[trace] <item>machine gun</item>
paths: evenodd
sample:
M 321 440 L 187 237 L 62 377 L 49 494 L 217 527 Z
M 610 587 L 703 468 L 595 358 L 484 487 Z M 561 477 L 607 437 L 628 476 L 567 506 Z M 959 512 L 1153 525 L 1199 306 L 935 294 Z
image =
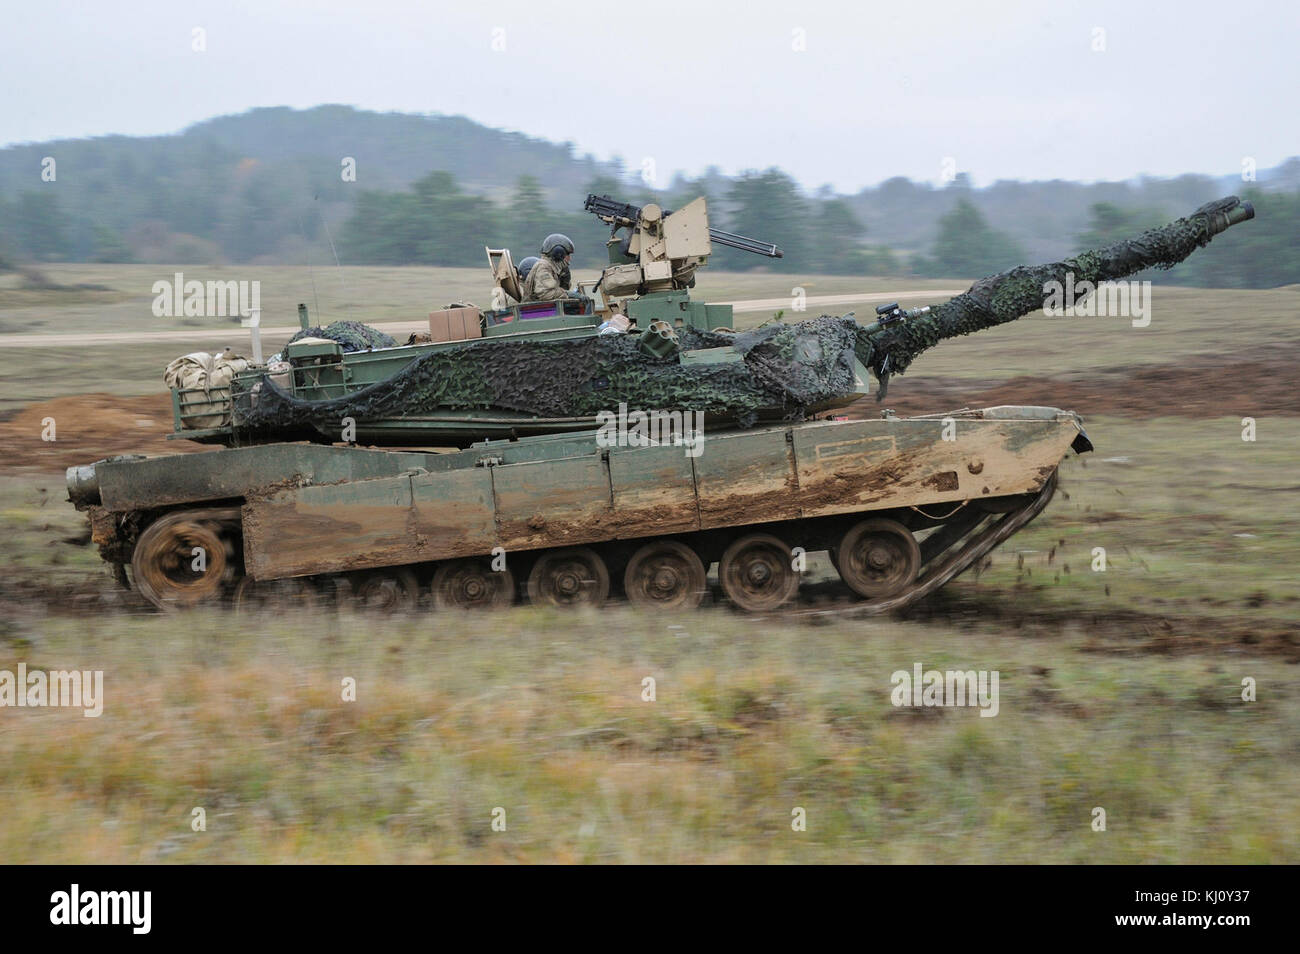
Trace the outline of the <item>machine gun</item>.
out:
M 650 213 L 666 219 L 675 213 L 671 210 L 661 209 L 657 206 L 638 207 L 613 200 L 609 195 L 599 196 L 590 193 L 585 199 L 584 210 L 596 215 L 612 227 L 612 233 L 621 227 L 636 227 L 642 218 L 643 210 L 655 210 Z M 773 258 L 782 258 L 784 253 L 778 246 L 724 230 L 708 227 L 707 232 L 711 241 L 720 245 Z
M 696 269 L 706 263 L 714 243 L 773 258 L 783 257 L 782 249 L 773 244 L 709 227 L 706 200 L 701 196 L 677 211 L 665 210 L 653 203 L 640 207 L 617 201 L 608 196 L 588 194 L 583 208 L 611 226 L 611 236 L 607 245 L 611 265 L 605 269 L 598 284 L 607 297 L 638 296 L 693 287 Z
M 864 327 L 859 333 L 868 338 L 875 333 L 895 324 L 922 317 L 930 313 L 931 307 L 927 306 L 905 310 L 901 308 L 898 302 L 878 306 L 875 310 L 878 317 L 876 321 Z M 893 371 L 891 355 L 885 354 L 878 365 L 873 368 L 879 384 L 876 397 L 877 402 L 881 401 L 886 394 L 890 376 Z

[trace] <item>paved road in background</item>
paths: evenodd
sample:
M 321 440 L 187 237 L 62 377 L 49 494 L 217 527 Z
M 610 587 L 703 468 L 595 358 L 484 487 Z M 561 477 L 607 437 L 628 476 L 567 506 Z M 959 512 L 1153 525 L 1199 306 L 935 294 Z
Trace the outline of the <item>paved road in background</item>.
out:
M 239 351 L 247 346 L 249 330 L 225 324 L 222 328 L 142 332 L 121 332 L 54 334 L 0 334 L 0 348 L 71 348 L 166 342 L 191 342 L 211 348 L 232 347 Z M 966 289 L 941 289 L 816 296 L 806 298 L 807 311 L 798 313 L 810 318 L 822 306 L 918 299 L 937 301 L 959 294 Z M 791 314 L 791 298 L 783 298 L 722 302 L 718 304 L 731 304 L 736 314 L 783 310 Z M 428 321 L 379 322 L 372 325 L 400 340 L 413 332 L 428 331 Z M 262 341 L 273 345 L 278 339 L 286 339 L 300 330 L 298 326 L 261 327 Z

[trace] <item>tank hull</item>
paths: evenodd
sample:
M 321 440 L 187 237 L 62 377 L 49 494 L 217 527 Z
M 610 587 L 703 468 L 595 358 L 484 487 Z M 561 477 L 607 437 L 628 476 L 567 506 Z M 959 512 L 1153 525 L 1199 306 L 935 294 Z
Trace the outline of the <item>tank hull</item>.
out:
M 407 568 L 422 576 L 451 561 L 499 557 L 525 567 L 548 552 L 587 547 L 617 572 L 644 542 L 669 537 L 695 552 L 706 568 L 743 534 L 761 531 L 806 551 L 834 550 L 852 526 L 866 517 L 883 516 L 919 532 L 1006 510 L 997 501 L 1026 501 L 1045 492 L 1068 450 L 1091 450 L 1078 416 L 1055 408 L 997 407 L 910 418 L 810 422 L 709 433 L 696 445 L 611 446 L 598 432 L 485 442 L 455 453 L 430 453 L 300 444 L 275 444 L 149 459 L 121 459 L 69 470 L 73 503 L 92 512 L 96 541 L 107 559 L 125 563 L 132 555 L 134 538 L 162 515 L 193 508 L 224 515 L 225 531 L 239 552 L 236 574 L 257 581 L 363 573 L 381 568 Z M 944 549 L 932 543 L 927 563 Z

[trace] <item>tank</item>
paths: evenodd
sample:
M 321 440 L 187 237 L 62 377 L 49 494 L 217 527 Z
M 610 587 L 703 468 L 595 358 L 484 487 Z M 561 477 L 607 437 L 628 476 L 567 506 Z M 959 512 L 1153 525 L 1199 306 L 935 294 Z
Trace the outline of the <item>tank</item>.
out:
M 850 314 L 736 333 L 721 323 L 731 316 L 685 296 L 713 236 L 702 205 L 674 232 L 675 212 L 596 203 L 612 226 L 609 288 L 550 303 L 496 303 L 486 313 L 462 306 L 435 313 L 430 335 L 458 325 L 461 339 L 347 353 L 343 342 L 313 333 L 288 346 L 282 359 L 233 375 L 228 391 L 173 388 L 177 435 L 229 445 L 213 453 L 105 460 L 68 470 L 69 500 L 89 515 L 93 540 L 117 577 L 162 610 L 232 602 L 239 607 L 349 599 L 380 610 L 501 608 L 519 599 L 556 606 L 599 605 L 615 594 L 643 607 L 685 611 L 706 598 L 713 564 L 721 597 L 746 613 L 790 612 L 809 553 L 825 551 L 854 598 L 851 612 L 882 613 L 904 607 L 939 589 L 1042 512 L 1053 495 L 1061 459 L 1093 448 L 1077 414 L 1050 407 L 999 407 L 860 421 L 826 419 L 822 412 L 878 390 L 937 341 L 1000 324 L 1042 307 L 1053 281 L 1104 283 L 1149 267 L 1169 267 L 1254 211 L 1232 196 L 1135 239 L 1044 266 L 1020 267 L 981 281 L 949 302 L 909 311 L 886 305 L 867 326 Z M 502 295 L 512 288 L 508 252 L 488 250 Z M 440 452 L 409 446 L 433 439 L 466 444 Z M 551 307 L 547 319 L 525 317 L 530 304 Z M 188 429 L 186 415 L 220 423 Z

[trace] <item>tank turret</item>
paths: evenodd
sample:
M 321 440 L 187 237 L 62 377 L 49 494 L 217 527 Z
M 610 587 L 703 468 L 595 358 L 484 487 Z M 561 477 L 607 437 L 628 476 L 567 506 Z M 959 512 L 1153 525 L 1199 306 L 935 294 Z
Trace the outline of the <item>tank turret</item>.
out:
M 1171 267 L 1232 225 L 1253 217 L 1253 207 L 1233 196 L 1209 203 L 1187 217 L 1127 240 L 1050 264 L 1018 267 L 976 282 L 968 291 L 945 302 L 907 311 L 888 304 L 865 326 L 851 314 L 788 323 L 773 320 L 748 331 L 733 332 L 731 307 L 690 300 L 689 289 L 715 242 L 778 258 L 779 247 L 711 228 L 702 198 L 673 213 L 588 195 L 587 208 L 611 225 L 610 265 L 596 282 L 580 283 L 581 296 L 556 302 L 527 302 L 482 312 L 463 303 L 431 316 L 431 335 L 406 346 L 353 350 L 350 339 L 331 342 L 328 329 L 290 344 L 273 367 L 255 366 L 234 376 L 227 396 L 210 388 L 176 393 L 177 436 L 228 444 L 281 440 L 350 441 L 382 445 L 469 444 L 483 439 L 592 429 L 601 413 L 617 407 L 701 414 L 712 429 L 747 427 L 761 421 L 798 421 L 868 395 L 873 375 L 883 397 L 892 374 L 904 373 L 918 355 L 943 340 L 1015 320 L 1049 304 L 1054 288 L 1091 289 L 1146 269 Z M 488 250 L 499 288 L 517 289 L 507 250 Z

